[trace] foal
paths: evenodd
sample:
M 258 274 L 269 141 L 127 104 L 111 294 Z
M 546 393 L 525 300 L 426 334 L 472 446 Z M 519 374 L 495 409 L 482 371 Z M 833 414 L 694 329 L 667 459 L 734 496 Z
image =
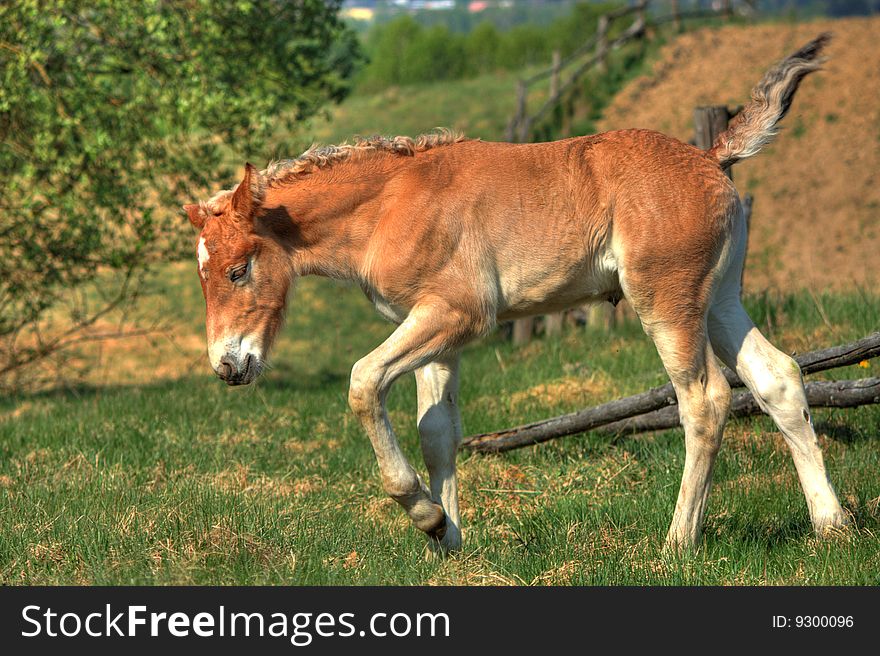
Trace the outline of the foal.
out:
M 295 277 L 312 274 L 357 281 L 382 315 L 398 326 L 391 336 L 352 369 L 349 402 L 372 442 L 385 491 L 401 505 L 435 551 L 454 550 L 462 544 L 454 462 L 462 433 L 457 403 L 459 351 L 468 342 L 488 332 L 500 321 L 557 311 L 579 303 L 626 297 L 654 342 L 677 393 L 686 446 L 684 473 L 666 544 L 691 546 L 699 539 L 714 464 L 730 402 L 730 390 L 714 356 L 736 371 L 766 412 L 772 416 L 790 447 L 817 534 L 847 521 L 827 476 L 812 424 L 798 364 L 766 342 L 739 303 L 747 233 L 739 198 L 724 169 L 756 152 L 771 139 L 802 78 L 819 67 L 818 54 L 829 38 L 824 34 L 772 68 L 753 91 L 752 99 L 707 153 L 651 130 L 628 130 L 538 144 L 486 143 L 443 132 L 416 138 L 374 138 L 347 145 L 310 149 L 297 159 L 274 163 L 261 173 L 248 163 L 241 184 L 205 202 L 184 207 L 199 231 L 198 270 L 206 303 L 209 360 L 216 373 L 230 385 L 248 384 L 258 376 L 283 317 L 288 290 Z M 401 451 L 385 410 L 385 396 L 395 379 L 415 371 L 418 391 L 418 430 L 431 484 L 428 489 Z

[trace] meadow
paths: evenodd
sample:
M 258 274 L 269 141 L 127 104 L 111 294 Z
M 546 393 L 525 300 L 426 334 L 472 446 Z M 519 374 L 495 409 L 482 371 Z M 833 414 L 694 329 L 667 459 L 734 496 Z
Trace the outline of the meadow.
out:
M 155 278 L 150 311 L 174 318 L 175 349 L 163 350 L 156 341 L 126 342 L 98 366 L 142 372 L 138 384 L 108 383 L 98 370 L 92 375 L 103 382 L 0 400 L 0 581 L 4 584 L 801 584 L 877 584 L 880 580 L 880 488 L 877 484 L 879 407 L 813 412 L 832 478 L 855 526 L 825 541 L 813 537 L 805 504 L 786 445 L 768 418 L 730 421 L 716 471 L 704 538 L 699 550 L 671 557 L 660 552 L 674 504 L 685 452 L 681 430 L 613 439 L 589 433 L 498 456 L 460 455 L 460 476 L 465 542 L 463 552 L 440 563 L 423 559 L 424 540 L 382 490 L 370 446 L 346 406 L 349 366 L 391 332 L 355 287 L 308 277 L 293 294 L 289 319 L 274 354 L 274 368 L 252 388 L 228 388 L 211 374 L 203 350 L 203 306 L 193 265 L 168 266 Z M 475 433 L 562 413 L 638 391 L 666 381 L 656 352 L 637 324 L 627 324 L 613 334 L 570 324 L 560 337 L 540 338 L 522 349 L 495 335 L 466 349 L 462 366 L 462 407 L 465 432 Z M 823 296 L 805 294 L 749 297 L 748 306 L 759 325 L 787 352 L 800 352 L 864 336 L 880 325 L 880 298 L 867 294 Z M 394 386 L 389 403 L 391 419 L 409 456 L 419 464 L 414 381 L 410 375 Z M 832 372 L 839 377 L 870 376 L 877 363 Z
M 93 343 L 70 355 L 55 385 L 0 397 L 0 584 L 128 584 L 729 585 L 875 585 L 880 583 L 880 447 L 880 406 L 812 412 L 829 471 L 854 525 L 825 540 L 815 539 L 788 449 L 769 418 L 729 421 L 714 477 L 703 541 L 697 550 L 675 555 L 661 554 L 685 459 L 681 429 L 634 436 L 578 435 L 498 456 L 460 454 L 459 465 L 465 544 L 462 552 L 439 563 L 423 559 L 424 540 L 382 490 L 371 446 L 346 406 L 350 366 L 392 332 L 355 286 L 311 278 L 299 281 L 269 372 L 252 387 L 228 388 L 211 373 L 205 353 L 204 306 L 193 260 L 156 266 L 133 316 L 138 325 L 162 327 L 146 337 Z M 667 382 L 654 347 L 635 322 L 608 333 L 596 328 L 568 324 L 561 336 L 541 336 L 525 347 L 514 347 L 499 332 L 467 348 L 462 361 L 461 403 L 465 433 L 474 434 L 573 411 Z M 865 217 L 861 232 L 798 225 L 774 241 L 761 235 L 788 215 L 780 212 L 756 221 L 746 286 L 757 291 L 796 233 L 808 235 L 819 270 L 844 271 L 838 260 L 847 260 L 846 288 L 822 294 L 809 267 L 787 294 L 764 291 L 747 296 L 745 304 L 768 338 L 788 353 L 799 353 L 856 339 L 880 327 L 880 297 L 864 275 L 873 261 L 852 251 L 815 247 L 815 233 L 831 244 L 840 235 L 868 253 L 877 220 Z M 513 106 L 515 82 L 535 69 L 491 73 L 452 82 L 418 84 L 353 95 L 321 119 L 298 127 L 296 139 L 334 144 L 357 134 L 416 134 L 440 125 L 486 139 L 501 139 Z M 625 110 L 610 104 L 612 117 L 661 103 L 635 103 L 673 78 L 676 41 L 656 60 L 662 38 L 642 52 L 623 52 L 604 77 L 589 78 L 571 123 L 575 134 L 594 131 L 604 107 L 627 80 L 632 80 Z M 774 174 L 736 174 L 756 195 L 756 208 L 791 203 L 790 178 L 802 174 L 791 163 L 817 161 L 817 153 L 796 151 L 782 163 L 770 152 L 765 158 Z M 389 398 L 390 418 L 409 457 L 422 470 L 415 421 L 415 383 L 409 375 L 397 383 Z M 854 206 L 872 209 L 868 184 L 813 203 L 855 217 Z M 843 379 L 877 375 L 877 361 L 822 374 Z M 812 123 L 780 144 L 812 144 L 826 121 Z M 876 170 L 849 155 L 858 149 L 842 149 L 854 169 Z M 826 183 L 800 176 L 799 185 L 826 190 Z M 790 221 L 823 218 L 791 211 Z M 675 109 L 688 114 L 696 98 Z M 297 154 L 269 151 L 265 159 Z M 838 162 L 832 169 L 856 178 Z M 776 53 L 761 59 L 759 74 Z M 545 99 L 537 89 L 529 105 Z

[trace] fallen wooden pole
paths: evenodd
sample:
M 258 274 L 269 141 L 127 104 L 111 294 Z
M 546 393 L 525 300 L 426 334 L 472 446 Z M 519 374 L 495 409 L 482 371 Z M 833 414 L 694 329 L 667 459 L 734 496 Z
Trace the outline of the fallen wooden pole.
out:
M 526 446 L 577 433 L 585 432 L 616 422 L 656 411 L 677 404 L 673 386 L 669 383 L 642 393 L 576 412 L 500 431 L 470 436 L 463 441 L 461 448 L 478 452 L 501 452 Z M 806 353 L 795 358 L 804 374 L 808 374 L 854 364 L 880 355 L 880 333 L 874 333 L 867 337 L 852 343 Z M 723 372 L 732 388 L 744 387 L 743 383 L 735 373 L 725 368 Z
M 880 378 L 836 381 L 815 381 L 806 383 L 805 387 L 808 402 L 811 408 L 848 408 L 880 403 Z M 612 435 L 633 434 L 675 428 L 680 425 L 678 410 L 676 406 L 669 406 L 659 410 L 602 426 L 597 429 L 601 433 Z M 750 392 L 742 391 L 735 394 L 732 400 L 729 417 L 742 417 L 762 414 L 762 410 Z

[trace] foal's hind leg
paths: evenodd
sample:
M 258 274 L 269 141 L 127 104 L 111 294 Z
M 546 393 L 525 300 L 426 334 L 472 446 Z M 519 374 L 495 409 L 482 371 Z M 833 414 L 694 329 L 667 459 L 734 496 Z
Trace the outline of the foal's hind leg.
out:
M 847 520 L 828 477 L 811 420 L 800 369 L 795 361 L 772 346 L 757 329 L 740 303 L 738 281 L 733 281 L 729 287 L 723 287 L 710 310 L 709 323 L 711 341 L 719 356 L 727 366 L 735 370 L 753 394 L 762 409 L 772 417 L 782 433 L 791 451 L 816 533 L 821 536 L 828 527 L 839 527 L 846 524 Z
M 418 427 L 422 451 L 430 478 L 430 488 L 433 499 L 441 504 L 446 515 L 445 533 L 439 540 L 435 537 L 429 539 L 429 548 L 440 555 L 461 548 L 460 520 L 456 476 L 456 459 L 458 447 L 462 438 L 461 420 L 457 405 L 458 387 L 458 355 L 428 365 L 416 371 L 418 399 Z
M 689 322 L 657 323 L 643 320 L 646 330 L 654 341 L 677 395 L 681 422 L 685 431 L 686 456 L 682 480 L 672 521 L 666 539 L 667 547 L 687 547 L 695 545 L 700 538 L 715 460 L 721 444 L 723 429 L 730 403 L 730 388 L 714 358 L 712 349 L 707 340 L 704 320 L 695 318 Z

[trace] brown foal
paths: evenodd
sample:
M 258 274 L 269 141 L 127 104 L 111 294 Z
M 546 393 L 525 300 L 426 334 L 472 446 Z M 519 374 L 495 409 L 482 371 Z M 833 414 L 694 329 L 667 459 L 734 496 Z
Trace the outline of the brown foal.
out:
M 444 552 L 462 544 L 454 459 L 462 434 L 458 408 L 458 357 L 464 344 L 490 331 L 500 321 L 625 296 L 655 344 L 677 393 L 687 449 L 683 477 L 667 541 L 670 546 L 692 545 L 699 539 L 714 464 L 730 402 L 730 390 L 715 358 L 734 368 L 779 427 L 790 446 L 816 532 L 843 525 L 847 520 L 829 481 L 812 425 L 798 364 L 766 342 L 739 302 L 747 232 L 738 195 L 723 169 L 753 154 L 771 139 L 802 78 L 819 67 L 818 55 L 828 38 L 824 34 L 772 68 L 753 91 L 752 99 L 708 153 L 653 131 L 629 130 L 537 144 L 486 143 L 443 132 L 416 138 L 368 139 L 349 145 L 313 148 L 295 160 L 277 162 L 261 173 L 248 163 L 240 185 L 184 209 L 200 232 L 198 246 L 199 275 L 207 305 L 207 333 L 211 366 L 229 384 L 248 384 L 258 376 L 282 321 L 289 287 L 298 276 L 312 274 L 357 281 L 382 315 L 398 325 L 391 337 L 353 366 L 349 399 L 375 450 L 384 487 L 428 538 L 433 551 Z M 431 487 L 426 486 L 402 453 L 385 410 L 385 396 L 395 379 L 415 371 L 418 390 L 418 427 Z

